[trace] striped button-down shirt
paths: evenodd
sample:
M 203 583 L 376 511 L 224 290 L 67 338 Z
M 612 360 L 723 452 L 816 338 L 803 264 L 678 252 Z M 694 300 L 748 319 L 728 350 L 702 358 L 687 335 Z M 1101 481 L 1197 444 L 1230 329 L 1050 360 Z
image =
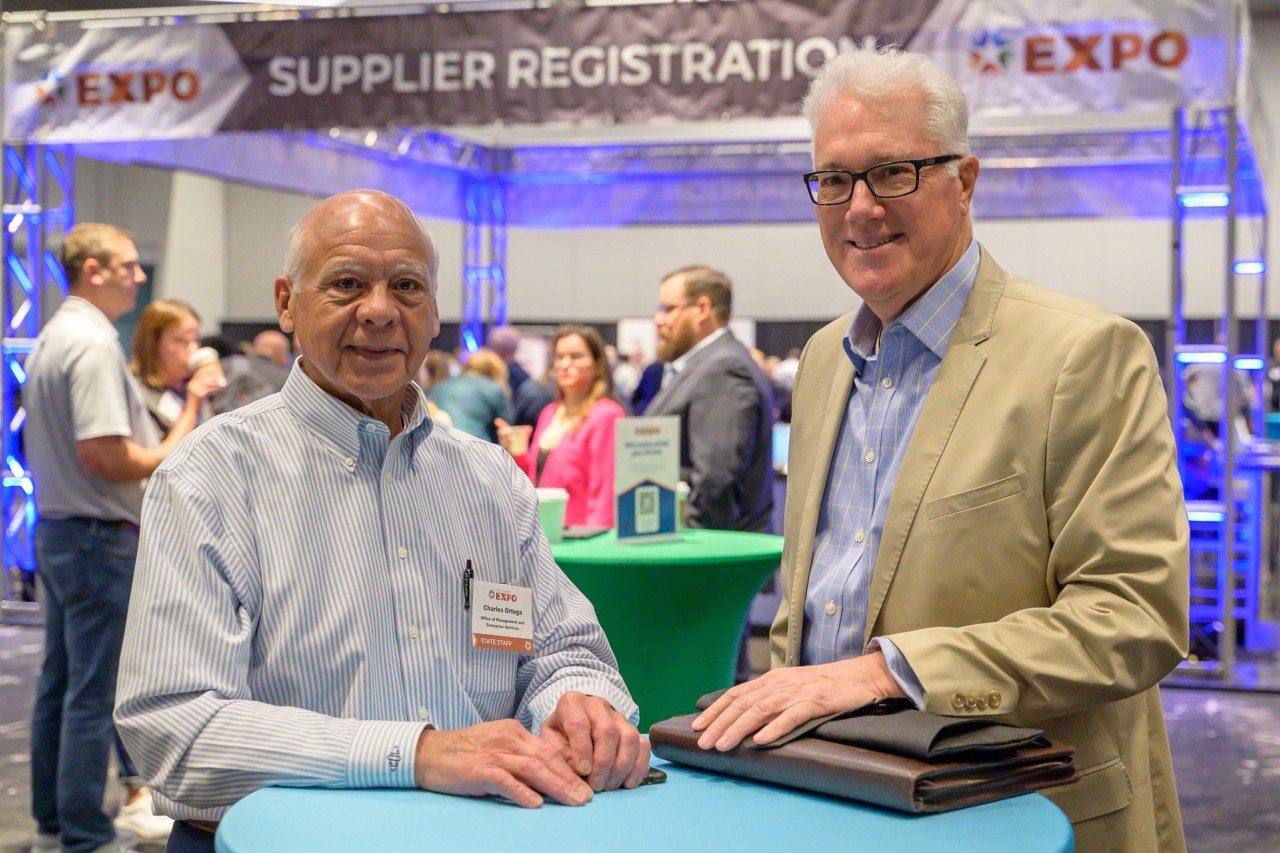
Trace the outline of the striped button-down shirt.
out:
M 901 315 L 881 330 L 879 319 L 864 305 L 857 313 L 843 342 L 856 374 L 832 456 L 817 527 L 805 611 L 802 663 L 819 664 L 862 655 L 871 580 L 891 495 L 910 437 L 977 274 L 980 251 L 974 240 L 958 263 Z M 918 704 L 922 704 L 924 691 L 890 642 L 875 638 L 898 681 Z
M 360 414 L 326 393 L 295 367 L 283 391 L 213 420 L 186 439 L 156 472 L 146 493 L 138 561 L 118 687 L 117 723 L 133 758 L 154 785 L 159 809 L 178 818 L 214 818 L 255 788 L 273 784 L 360 788 L 413 786 L 414 745 L 426 724 L 450 730 L 510 716 L 536 731 L 563 693 L 575 690 L 600 696 L 634 721 L 639 718 L 590 604 L 556 567 L 540 526 L 533 486 L 503 449 L 432 423 L 416 384 L 402 409 L 405 427 L 393 440 L 385 424 Z M 535 649 L 529 656 L 474 647 L 463 597 L 463 571 L 470 560 L 477 580 L 532 588 Z

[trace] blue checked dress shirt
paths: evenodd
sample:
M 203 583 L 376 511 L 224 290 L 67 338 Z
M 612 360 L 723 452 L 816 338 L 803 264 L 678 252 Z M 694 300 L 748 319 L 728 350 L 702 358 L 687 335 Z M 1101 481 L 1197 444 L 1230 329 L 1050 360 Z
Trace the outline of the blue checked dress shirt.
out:
M 879 320 L 865 305 L 857 312 L 843 343 L 856 375 L 833 451 L 815 535 L 813 557 L 805 609 L 802 660 L 803 664 L 820 664 L 851 658 L 878 646 L 900 686 L 918 706 L 924 706 L 923 688 L 890 640 L 875 637 L 867 650 L 863 648 L 871 580 L 891 496 L 909 440 L 976 277 L 981 252 L 975 239 L 955 266 L 901 315 L 881 331 Z
M 216 819 L 235 801 L 265 785 L 348 788 L 412 787 L 415 744 L 427 723 L 446 730 L 511 717 L 536 731 L 566 691 L 599 695 L 635 722 L 638 715 L 591 605 L 556 566 L 540 526 L 533 485 L 502 448 L 431 422 L 418 386 L 411 384 L 402 413 L 404 429 L 392 439 L 387 426 L 327 395 L 296 365 L 282 391 L 212 420 L 183 441 L 156 471 L 145 495 L 140 546 L 119 678 L 116 721 L 131 755 L 151 782 L 159 809 L 175 818 Z M 522 655 L 474 647 L 463 595 L 463 570 L 470 559 L 476 579 L 532 589 L 535 652 Z

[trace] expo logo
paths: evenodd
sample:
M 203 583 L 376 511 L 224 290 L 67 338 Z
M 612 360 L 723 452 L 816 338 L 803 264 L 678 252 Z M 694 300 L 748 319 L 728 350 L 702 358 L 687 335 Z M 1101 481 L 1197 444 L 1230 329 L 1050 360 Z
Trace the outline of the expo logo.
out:
M 489 598 L 493 600 L 514 602 L 518 601 L 517 594 L 513 593 L 491 590 L 489 592 Z
M 83 72 L 73 76 L 75 99 L 79 106 L 98 106 L 128 103 L 148 103 L 167 93 L 180 102 L 188 102 L 196 98 L 200 90 L 200 78 L 194 71 L 179 69 L 173 72 L 152 69 L 144 71 L 101 72 Z
M 1022 70 L 1029 74 L 1067 74 L 1085 71 L 1118 71 L 1145 58 L 1151 65 L 1166 69 L 1177 68 L 1183 64 L 1189 54 L 1189 45 L 1186 35 L 1179 31 L 1163 30 L 1147 38 L 1136 32 L 1097 33 L 1085 35 L 1062 34 L 1030 35 L 1022 39 Z M 969 56 L 970 68 L 980 74 L 998 74 L 1011 69 L 1014 39 L 999 30 L 984 30 L 975 34 L 970 43 Z

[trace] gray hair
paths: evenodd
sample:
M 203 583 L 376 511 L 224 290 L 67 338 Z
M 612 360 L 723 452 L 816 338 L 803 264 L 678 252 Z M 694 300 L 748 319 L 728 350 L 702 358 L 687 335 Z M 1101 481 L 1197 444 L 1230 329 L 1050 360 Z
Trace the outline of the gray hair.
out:
M 292 227 L 288 235 L 283 265 L 283 277 L 290 282 L 294 293 L 300 293 L 305 264 L 304 248 L 303 243 L 308 230 L 306 226 L 308 215 L 304 217 Z M 438 287 L 439 253 L 430 234 L 410 208 L 401 200 L 388 195 L 389 199 L 401 208 L 402 212 L 418 226 L 430 256 L 429 261 L 430 281 L 432 296 L 436 295 Z
M 925 125 L 929 138 L 943 149 L 943 153 L 968 154 L 968 106 L 966 96 L 952 77 L 926 56 L 905 52 L 897 44 L 872 48 L 857 47 L 828 61 L 810 84 L 802 106 L 802 112 L 815 135 L 822 115 L 834 97 L 849 96 L 879 102 L 889 101 L 904 91 L 917 91 L 923 95 L 925 107 Z M 946 164 L 953 174 L 958 173 L 958 162 Z

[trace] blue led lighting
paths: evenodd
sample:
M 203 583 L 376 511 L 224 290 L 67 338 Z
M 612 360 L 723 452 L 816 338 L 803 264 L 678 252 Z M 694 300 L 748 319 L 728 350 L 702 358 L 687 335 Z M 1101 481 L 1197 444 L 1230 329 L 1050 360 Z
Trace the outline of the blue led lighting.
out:
M 1189 521 L 1194 522 L 1222 522 L 1225 518 L 1225 513 L 1214 511 L 1188 511 L 1187 516 Z
M 29 496 L 33 494 L 33 487 L 30 477 L 3 477 L 3 487 L 19 487 Z
M 1178 200 L 1179 205 L 1184 208 L 1220 208 L 1227 207 L 1230 202 L 1230 196 L 1227 192 L 1211 191 L 1209 192 L 1190 192 L 1179 195 Z
M 8 361 L 10 369 L 19 384 L 24 385 L 28 377 L 22 365 L 15 359 L 9 357 Z
M 1266 271 L 1266 263 L 1262 260 L 1240 260 L 1233 263 L 1233 272 L 1237 275 L 1260 275 Z
M 1233 365 L 1236 369 L 1243 370 L 1261 370 L 1265 368 L 1265 360 L 1257 356 L 1238 356 L 1233 360 Z
M 462 335 L 464 346 L 469 353 L 474 353 L 478 350 L 479 346 L 475 336 L 471 330 L 465 330 Z
M 1201 352 L 1191 351 L 1176 353 L 1175 358 L 1178 362 L 1186 364 L 1222 364 L 1226 362 L 1228 356 L 1223 352 Z
M 7 260 L 8 265 L 12 273 L 23 289 L 28 295 L 34 295 L 35 289 L 31 279 L 18 256 L 9 252 Z

